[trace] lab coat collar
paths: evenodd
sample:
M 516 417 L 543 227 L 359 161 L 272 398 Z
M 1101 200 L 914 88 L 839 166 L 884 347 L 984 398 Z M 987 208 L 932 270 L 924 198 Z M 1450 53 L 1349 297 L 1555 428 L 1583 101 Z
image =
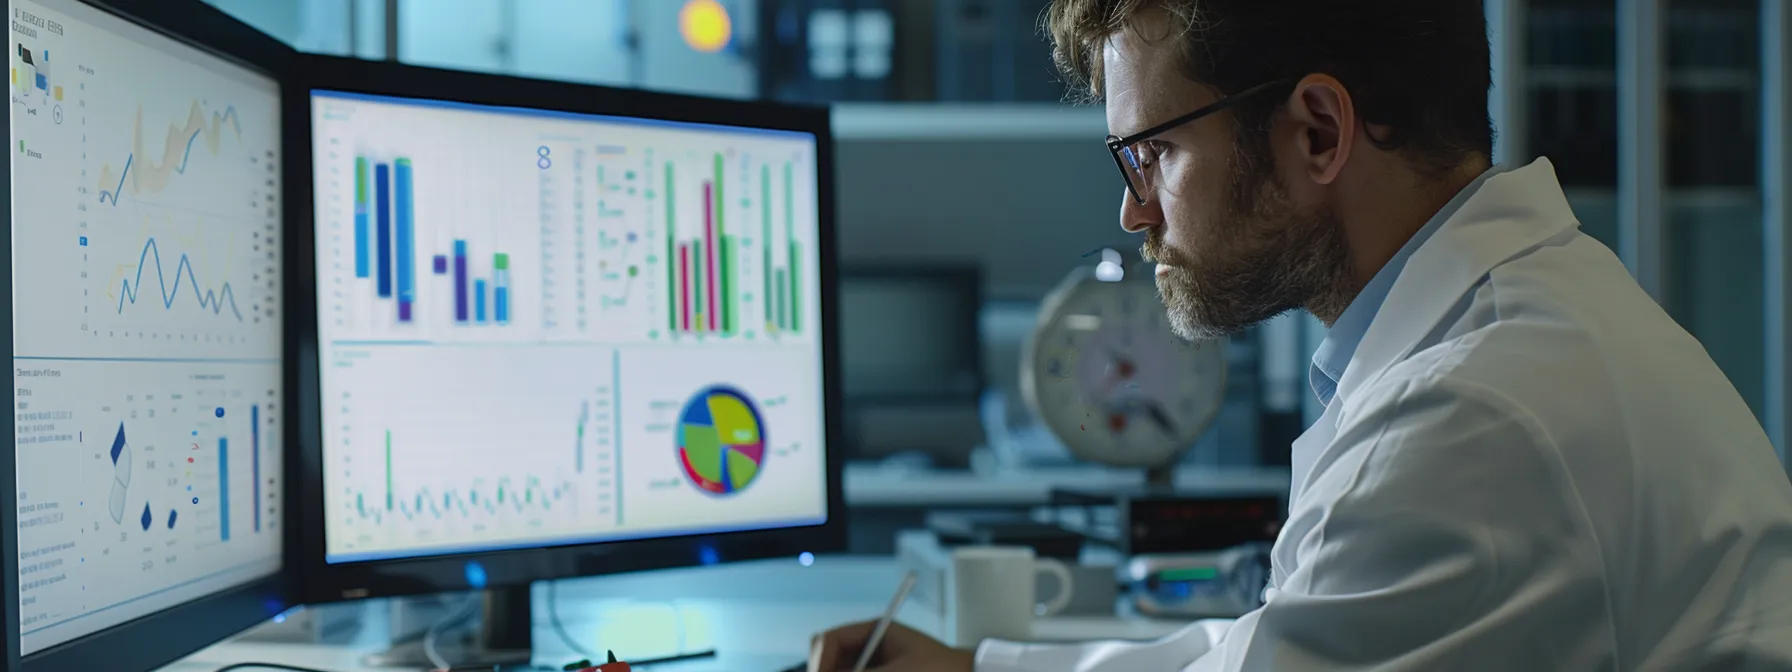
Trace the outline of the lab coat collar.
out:
M 1394 282 L 1346 368 L 1335 395 L 1318 420 L 1292 444 L 1290 503 L 1299 499 L 1314 468 L 1332 442 L 1356 390 L 1382 376 L 1394 363 L 1407 357 L 1490 271 L 1509 259 L 1578 226 L 1549 160 L 1541 159 L 1524 167 L 1493 175 L 1412 254 Z
M 1550 162 L 1541 158 L 1526 166 L 1493 176 L 1411 257 L 1384 302 L 1389 309 L 1378 312 L 1339 384 L 1338 401 L 1347 400 L 1356 390 L 1380 377 L 1393 364 L 1407 357 L 1465 295 L 1500 264 L 1569 230 L 1579 227 Z

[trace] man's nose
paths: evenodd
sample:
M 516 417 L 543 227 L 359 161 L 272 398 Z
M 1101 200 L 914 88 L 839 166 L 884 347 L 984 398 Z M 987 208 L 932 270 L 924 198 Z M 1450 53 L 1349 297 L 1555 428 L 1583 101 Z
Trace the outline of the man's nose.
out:
M 1129 232 L 1138 233 L 1163 224 L 1163 214 L 1157 199 L 1153 197 L 1144 204 L 1140 204 L 1133 196 L 1130 191 L 1123 188 L 1123 195 L 1122 206 L 1120 213 L 1120 222 L 1123 229 Z

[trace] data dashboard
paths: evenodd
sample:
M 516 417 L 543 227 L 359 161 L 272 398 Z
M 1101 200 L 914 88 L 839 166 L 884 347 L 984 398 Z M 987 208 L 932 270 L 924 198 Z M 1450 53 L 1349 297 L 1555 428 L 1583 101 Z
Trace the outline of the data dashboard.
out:
M 279 571 L 281 555 L 281 261 L 280 88 L 270 77 L 81 4 L 64 0 L 14 0 L 9 7 L 13 323 L 21 650 L 27 654 Z
M 817 139 L 811 134 L 319 90 L 312 93 L 320 366 L 324 427 L 326 560 L 340 562 L 817 524 L 827 516 L 819 297 Z

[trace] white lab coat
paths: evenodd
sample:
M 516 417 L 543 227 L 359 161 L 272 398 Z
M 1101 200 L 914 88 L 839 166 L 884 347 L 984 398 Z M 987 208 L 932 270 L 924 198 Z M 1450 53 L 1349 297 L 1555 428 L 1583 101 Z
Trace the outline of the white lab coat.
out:
M 1323 417 L 1294 444 L 1290 518 L 1273 549 L 1273 574 L 1265 605 L 1232 623 L 1203 622 L 1155 642 L 1065 645 L 986 642 L 979 648 L 976 672 L 1158 672 L 1221 670 L 1473 670 L 1792 669 L 1792 485 L 1750 409 L 1700 346 L 1644 293 L 1609 249 L 1581 233 L 1549 162 L 1541 161 L 1490 178 L 1409 260 L 1367 332 Z

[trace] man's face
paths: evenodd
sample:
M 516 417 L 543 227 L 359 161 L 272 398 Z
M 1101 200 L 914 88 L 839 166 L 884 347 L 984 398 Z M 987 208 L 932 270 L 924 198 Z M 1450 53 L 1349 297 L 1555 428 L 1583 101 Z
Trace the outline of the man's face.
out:
M 1145 205 L 1123 194 L 1122 225 L 1126 230 L 1145 233 L 1144 256 L 1156 263 L 1156 282 L 1174 330 L 1185 339 L 1214 338 L 1230 334 L 1294 308 L 1305 307 L 1347 276 L 1348 261 L 1341 228 L 1331 208 L 1294 203 L 1278 173 L 1270 146 L 1255 151 L 1240 143 L 1228 111 L 1173 128 L 1148 141 L 1159 157 L 1155 166 L 1146 169 Z M 1124 29 L 1114 35 L 1104 50 L 1103 71 L 1109 133 L 1123 137 L 1216 101 L 1216 93 L 1187 79 L 1176 38 L 1162 39 L 1164 21 L 1140 19 L 1142 30 Z

